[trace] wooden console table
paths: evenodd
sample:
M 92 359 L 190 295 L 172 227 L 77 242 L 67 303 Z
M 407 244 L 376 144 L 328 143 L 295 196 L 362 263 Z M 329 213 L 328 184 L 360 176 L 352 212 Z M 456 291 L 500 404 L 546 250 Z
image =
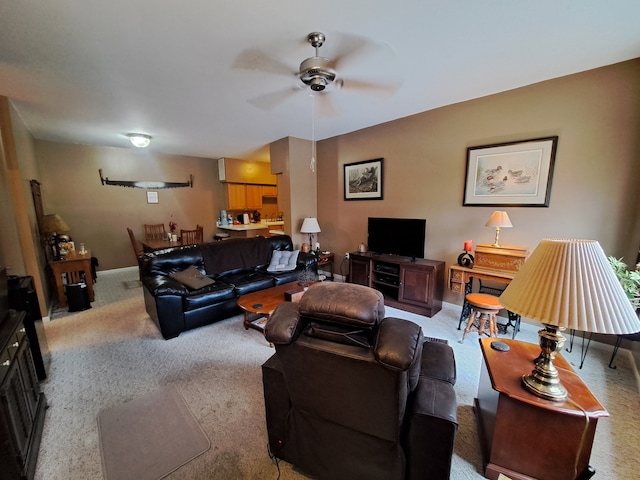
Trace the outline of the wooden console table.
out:
M 69 252 L 65 260 L 55 260 L 48 262 L 56 285 L 59 305 L 62 308 L 66 307 L 67 303 L 62 276 L 63 273 L 66 274 L 66 284 L 80 283 L 84 280 L 86 284 L 90 302 L 94 302 L 94 296 L 93 281 L 91 265 L 91 251 L 87 249 L 83 255 L 76 251 Z
M 534 369 L 533 361 L 541 351 L 539 345 L 505 339 L 499 340 L 510 347 L 509 351 L 503 352 L 490 348 L 494 338 L 482 338 L 480 342 L 484 360 L 482 367 L 474 410 L 476 415 L 483 457 L 484 476 L 492 480 L 496 480 L 501 473 L 513 479 L 522 480 L 542 479 L 547 480 L 563 480 L 574 479 L 588 467 L 598 418 L 610 415 L 561 355 L 557 355 L 554 364 L 559 370 L 560 380 L 568 392 L 568 400 L 561 402 L 546 400 L 531 393 L 522 386 L 521 377 Z
M 353 252 L 349 254 L 349 282 L 363 285 L 374 288 L 383 293 L 385 304 L 396 308 L 431 317 L 441 310 L 444 287 L 445 263 L 441 261 L 418 258 L 414 259 L 392 255 Z
M 496 247 L 484 244 L 479 244 L 475 252 L 475 262 L 472 268 L 455 265 L 450 266 L 449 273 L 449 287 L 452 292 L 466 295 L 472 292 L 473 280 L 477 278 L 480 282 L 484 280 L 502 284 L 506 287 L 513 279 L 526 259 L 528 252 L 527 248 L 510 246 Z M 509 325 L 513 326 L 513 339 L 519 328 L 519 316 L 508 311 L 509 323 L 505 328 L 505 332 Z M 458 329 L 460 330 L 462 323 L 470 316 L 470 307 L 465 299 L 459 321 Z M 499 295 L 499 289 L 483 286 L 481 283 L 480 293 L 487 293 Z

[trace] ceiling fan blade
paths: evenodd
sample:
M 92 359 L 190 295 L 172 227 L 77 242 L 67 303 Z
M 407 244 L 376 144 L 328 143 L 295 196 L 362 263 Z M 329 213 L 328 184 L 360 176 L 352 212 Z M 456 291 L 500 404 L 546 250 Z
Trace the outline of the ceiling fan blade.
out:
M 394 80 L 379 82 L 372 82 L 349 79 L 344 79 L 340 81 L 339 88 L 343 90 L 347 90 L 351 92 L 361 93 L 386 97 L 392 96 L 402 85 L 402 81 L 394 81 Z
M 337 40 L 338 44 L 335 51 L 330 56 L 333 68 L 339 70 L 363 60 L 369 56 L 376 55 L 377 61 L 381 61 L 378 57 L 382 54 L 393 56 L 393 51 L 386 43 L 379 43 L 369 38 L 352 34 L 339 34 Z
M 287 65 L 266 53 L 257 49 L 248 49 L 241 52 L 235 60 L 232 67 L 235 68 L 250 70 L 257 70 L 278 75 L 285 75 L 293 77 L 298 72 Z
M 297 87 L 292 87 L 261 95 L 257 97 L 247 100 L 250 104 L 262 110 L 268 111 L 283 103 L 301 91 Z

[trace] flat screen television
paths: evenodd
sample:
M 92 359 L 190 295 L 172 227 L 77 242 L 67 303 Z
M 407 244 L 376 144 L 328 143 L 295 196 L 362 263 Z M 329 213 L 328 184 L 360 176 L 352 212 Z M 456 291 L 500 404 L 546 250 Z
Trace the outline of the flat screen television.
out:
M 368 217 L 368 250 L 376 254 L 389 254 L 417 258 L 424 258 L 426 231 L 426 219 L 384 218 Z

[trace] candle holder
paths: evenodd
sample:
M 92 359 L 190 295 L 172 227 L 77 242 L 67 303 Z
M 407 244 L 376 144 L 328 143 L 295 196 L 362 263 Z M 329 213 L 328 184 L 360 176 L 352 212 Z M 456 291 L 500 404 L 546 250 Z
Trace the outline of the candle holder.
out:
M 469 268 L 472 268 L 474 260 L 474 258 L 472 254 L 467 251 L 463 251 L 458 257 L 457 261 L 458 265 Z

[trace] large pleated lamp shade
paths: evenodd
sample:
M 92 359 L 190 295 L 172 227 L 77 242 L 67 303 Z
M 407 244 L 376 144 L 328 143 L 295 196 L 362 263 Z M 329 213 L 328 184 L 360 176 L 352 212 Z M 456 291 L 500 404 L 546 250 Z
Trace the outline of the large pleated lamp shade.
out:
M 70 229 L 64 220 L 57 214 L 47 214 L 42 217 L 40 223 L 40 233 L 45 234 L 54 233 L 58 233 L 70 231 Z
M 564 343 L 564 338 L 557 330 L 569 329 L 606 334 L 628 334 L 640 331 L 640 321 L 612 268 L 603 250 L 596 240 L 546 239 L 541 241 L 500 297 L 500 304 L 508 310 L 528 318 L 539 321 L 545 325 L 545 330 L 539 331 L 542 352 L 534 372 L 530 375 L 523 377 L 523 382 L 530 391 L 550 400 L 564 400 L 566 392 L 559 382 L 552 360 Z M 559 343 L 550 348 L 548 343 Z

